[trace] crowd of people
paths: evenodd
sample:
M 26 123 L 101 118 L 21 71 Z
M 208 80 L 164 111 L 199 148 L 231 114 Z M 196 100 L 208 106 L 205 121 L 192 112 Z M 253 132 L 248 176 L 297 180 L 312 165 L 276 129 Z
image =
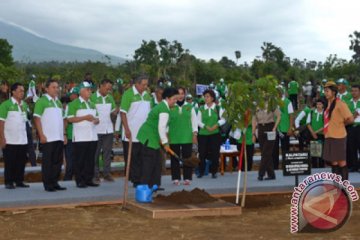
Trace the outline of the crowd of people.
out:
M 360 85 L 351 85 L 351 94 L 347 92 L 348 86 L 346 79 L 340 79 L 336 82 L 323 80 L 317 87 L 308 82 L 301 89 L 299 83 L 293 79 L 286 85 L 282 81 L 277 88 L 282 104 L 274 109 L 258 109 L 253 115 L 244 136 L 239 129 L 233 130 L 227 126 L 224 106 L 228 89 L 223 78 L 216 84 L 212 83 L 196 100 L 184 87 L 173 88 L 171 82 L 158 82 L 154 92 L 149 91 L 149 79 L 145 74 L 132 78 L 131 83 L 123 93 L 118 106 L 112 94 L 114 83 L 111 79 L 104 78 L 97 87 L 91 79 L 91 74 L 86 74 L 83 81 L 70 89 L 65 96 L 61 96 L 58 81 L 54 79 L 47 80 L 44 86 L 44 94 L 39 93 L 35 87 L 35 76 L 33 75 L 25 95 L 25 86 L 18 82 L 10 85 L 3 81 L 0 90 L 0 144 L 3 151 L 5 170 L 5 188 L 30 187 L 24 181 L 24 171 L 27 160 L 35 167 L 36 157 L 32 135 L 32 125 L 36 127 L 36 133 L 42 154 L 41 165 L 42 180 L 45 191 L 52 192 L 67 189 L 59 184 L 62 166 L 65 158 L 65 172 L 63 180 L 74 181 L 77 188 L 98 187 L 101 183 L 101 177 L 105 181 L 114 182 L 111 172 L 112 150 L 114 139 L 121 138 L 124 152 L 125 165 L 128 154 L 132 154 L 129 178 L 135 188 L 138 184 L 161 185 L 161 178 L 167 153 L 171 156 L 171 175 L 174 185 L 190 185 L 193 180 L 194 169 L 183 164 L 177 156 L 186 159 L 191 157 L 193 151 L 198 151 L 199 165 L 195 170 L 198 179 L 206 176 L 208 167 L 212 179 L 217 178 L 221 145 L 228 139 L 240 149 L 244 138 L 246 145 L 248 171 L 253 169 L 254 144 L 259 141 L 261 156 L 258 177 L 259 181 L 276 179 L 275 170 L 280 167 L 279 155 L 290 150 L 290 136 L 299 139 L 299 150 L 311 149 L 313 145 L 321 146 L 321 155 L 312 154 L 312 167 L 324 167 L 326 163 L 331 166 L 333 172 L 341 175 L 343 179 L 348 179 L 348 168 L 352 171 L 359 171 L 358 155 L 360 150 Z M 233 158 L 234 163 L 236 167 L 237 158 Z

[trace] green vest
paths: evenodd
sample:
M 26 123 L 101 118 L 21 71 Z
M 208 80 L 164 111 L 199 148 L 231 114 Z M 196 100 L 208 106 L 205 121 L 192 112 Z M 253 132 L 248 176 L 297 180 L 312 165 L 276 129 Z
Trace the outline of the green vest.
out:
M 348 106 L 351 113 L 354 114 L 356 110 L 356 109 L 360 109 L 360 98 L 356 103 L 355 105 L 355 101 L 354 103 L 353 98 L 350 99 L 346 101 L 346 102 Z M 360 125 L 360 123 L 355 123 L 355 121 L 352 125 L 352 126 L 356 126 Z
M 324 127 L 324 123 L 323 114 L 318 113 L 316 109 L 314 109 L 313 111 L 312 109 L 311 115 L 312 113 L 311 118 L 311 128 L 315 131 L 316 131 Z M 323 134 L 322 130 L 320 133 L 321 134 Z
M 217 85 L 216 88 L 216 89 L 219 93 L 221 97 L 225 97 L 226 86 L 225 82 L 224 84 L 221 84 L 221 83 Z
M 352 95 L 348 92 L 346 94 L 342 95 L 339 94 L 340 101 L 341 100 L 345 102 L 350 101 L 352 99 Z
M 147 141 L 147 147 L 155 149 L 159 149 L 160 147 L 160 137 L 158 129 L 159 119 L 160 112 L 161 113 L 166 113 L 170 115 L 170 111 L 164 101 L 163 101 L 157 105 L 150 111 L 146 120 L 142 126 L 141 126 L 137 135 L 137 139 L 138 139 L 140 143 L 145 144 Z
M 320 89 L 320 97 L 324 97 L 325 96 L 324 89 L 324 88 L 321 84 Z
M 307 106 L 305 106 L 305 108 L 303 110 L 305 114 L 305 117 L 301 119 L 303 120 L 300 121 L 300 126 L 302 126 L 306 125 L 306 122 L 308 115 L 311 111 L 311 109 Z
M 201 106 L 199 109 L 199 112 L 201 112 L 201 122 L 204 123 L 204 127 L 199 129 L 199 135 L 211 135 L 219 133 L 219 129 L 218 127 L 215 131 L 209 132 L 206 128 L 207 126 L 211 127 L 218 123 L 219 118 L 218 113 L 218 108 L 216 107 L 213 109 L 210 108 L 206 109 L 205 110 L 205 106 Z M 210 112 L 210 117 L 209 114 L 209 110 Z
M 252 145 L 253 143 L 253 141 L 252 136 L 253 138 L 252 131 L 252 125 L 250 124 L 246 130 L 245 137 L 247 138 L 245 139 L 246 145 Z M 239 138 L 238 143 L 242 144 L 243 138 L 243 134 L 240 139 Z
M 185 103 L 182 107 L 175 105 L 175 107 L 170 109 L 169 132 L 169 140 L 171 144 L 187 144 L 192 143 L 193 132 L 192 125 L 191 117 L 192 117 L 191 113 L 193 108 L 191 104 L 189 104 Z
M 283 102 L 283 104 L 280 109 L 281 115 L 280 123 L 279 124 L 278 128 L 280 132 L 288 132 L 288 131 L 290 127 L 290 115 L 288 111 L 288 105 L 291 104 L 290 100 L 286 98 L 285 98 Z
M 290 95 L 294 95 L 298 94 L 299 90 L 299 84 L 295 81 L 291 81 L 288 85 L 288 94 Z

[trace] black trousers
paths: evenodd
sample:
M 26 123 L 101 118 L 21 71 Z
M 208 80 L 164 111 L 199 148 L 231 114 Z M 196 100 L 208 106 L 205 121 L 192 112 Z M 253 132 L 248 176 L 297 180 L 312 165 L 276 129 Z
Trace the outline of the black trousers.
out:
M 42 145 L 42 162 L 41 166 L 42 170 L 42 178 L 43 184 L 45 188 L 50 188 L 55 186 L 58 185 L 58 181 L 60 177 L 61 172 L 61 168 L 63 160 L 63 141 L 53 141 L 55 142 L 50 142 L 43 144 Z
M 291 94 L 290 96 L 289 94 L 289 99 L 291 102 L 295 111 L 298 110 L 298 95 L 296 94 Z
M 287 134 L 286 132 L 282 132 L 283 137 L 281 138 L 278 133 L 274 144 L 274 150 L 272 154 L 273 160 L 274 170 L 279 169 L 279 141 L 281 145 L 282 159 L 284 159 L 284 153 L 289 151 L 290 147 L 290 138 Z
M 142 170 L 142 165 L 141 150 L 142 146 L 141 143 L 137 142 L 133 142 L 132 145 L 131 161 L 130 170 L 129 180 L 134 183 L 139 183 L 141 182 Z M 125 167 L 125 171 L 126 171 L 128 156 L 129 144 L 130 143 L 126 141 L 122 141 L 123 145 L 124 157 Z
M 33 144 L 32 128 L 30 126 L 28 122 L 26 124 L 27 138 L 28 142 L 27 147 L 27 157 L 29 162 L 30 162 L 32 166 L 36 166 L 36 157 L 34 143 Z
M 261 159 L 259 171 L 259 176 L 262 177 L 267 173 L 268 177 L 275 177 L 274 166 L 273 167 L 272 155 L 275 142 L 275 140 L 269 140 L 267 139 L 267 135 L 265 132 L 269 131 L 273 131 L 272 130 L 274 126 L 274 123 L 263 124 L 258 124 L 258 138 L 260 146 L 261 154 Z
M 351 126 L 347 127 L 347 164 L 348 168 L 352 171 L 356 171 L 360 168 L 359 163 L 358 155 L 360 152 L 360 125 L 355 127 Z
M 97 145 L 97 141 L 88 141 L 86 142 L 73 142 L 73 167 L 75 178 L 76 184 L 80 184 L 80 183 L 84 184 L 89 183 L 93 181 L 94 174 L 95 160 L 95 154 Z
M 73 178 L 73 145 L 72 140 L 70 140 L 68 139 L 67 143 L 64 147 L 65 154 L 66 166 L 64 178 L 64 181 L 71 181 Z
M 161 185 L 161 164 L 160 149 L 155 149 L 147 147 L 147 144 L 143 145 L 142 143 L 141 146 L 141 152 L 142 170 L 142 174 L 140 183 L 149 185 L 150 189 L 155 184 L 159 186 Z
M 192 143 L 188 144 L 170 144 L 170 148 L 179 156 L 184 159 L 191 157 L 192 151 Z M 181 175 L 180 164 L 178 160 L 175 157 L 171 156 L 171 170 L 172 180 L 181 180 Z M 183 179 L 186 180 L 192 180 L 192 168 L 187 166 L 182 165 L 183 171 Z
M 251 171 L 252 170 L 253 162 L 254 148 L 254 144 L 249 144 L 245 146 L 247 157 L 247 171 Z M 238 151 L 241 151 L 241 148 L 242 144 L 237 144 L 237 147 Z M 243 161 L 241 171 L 244 171 L 245 169 L 245 165 Z M 243 157 L 245 161 L 245 154 Z M 236 166 L 238 165 L 233 165 Z
M 3 150 L 3 153 L 5 168 L 4 170 L 5 184 L 22 183 L 24 180 L 24 174 L 25 166 L 27 159 L 26 153 L 27 149 L 27 145 L 15 145 L 7 144 Z
M 204 175 L 206 165 L 205 161 L 206 159 L 210 161 L 211 163 L 210 167 L 210 171 L 212 174 L 216 174 L 218 170 L 219 166 L 220 149 L 221 141 L 221 136 L 219 132 L 218 134 L 206 135 L 198 135 L 198 147 L 200 163 L 199 169 L 199 173 L 200 175 Z

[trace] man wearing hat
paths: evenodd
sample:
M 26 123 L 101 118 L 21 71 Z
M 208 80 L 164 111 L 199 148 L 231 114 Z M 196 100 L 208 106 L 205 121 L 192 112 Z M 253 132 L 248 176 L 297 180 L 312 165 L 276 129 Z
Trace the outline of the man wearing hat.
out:
M 198 109 L 198 104 L 193 100 L 193 96 L 191 94 L 187 94 L 185 100 L 186 98 L 186 102 L 192 105 L 196 113 L 197 113 Z
M 73 123 L 73 135 L 72 139 L 73 143 L 73 164 L 76 184 L 77 188 L 96 187 L 100 185 L 93 182 L 95 161 L 95 155 L 98 138 L 97 132 L 95 127 L 99 122 L 98 114 L 96 110 L 95 104 L 90 101 L 92 85 L 88 82 L 84 81 L 79 86 L 80 92 L 79 97 L 69 104 L 68 114 L 67 118 L 70 123 Z
M 318 85 L 317 90 L 319 97 L 324 98 L 324 86 L 327 82 L 327 79 L 324 79 L 322 80 L 320 85 Z
M 312 104 L 312 98 L 311 100 L 312 91 L 313 87 L 310 81 L 308 81 L 304 87 L 303 85 L 303 91 L 305 99 L 305 101 L 306 105 L 311 106 Z
M 65 110 L 65 120 L 64 122 L 66 126 L 66 131 L 67 143 L 64 148 L 65 157 L 66 165 L 64 179 L 64 181 L 71 181 L 73 177 L 74 174 L 73 169 L 73 145 L 72 141 L 73 133 L 73 124 L 69 122 L 68 121 L 67 119 L 69 106 L 70 102 L 71 102 L 78 98 L 79 94 L 79 88 L 80 87 L 76 86 L 72 88 L 71 88 L 68 94 L 67 93 L 69 101 L 66 105 Z
M 336 81 L 336 82 L 338 89 L 338 93 L 337 97 L 341 100 L 346 102 L 350 100 L 352 98 L 351 94 L 347 91 L 348 81 L 346 79 L 342 78 L 341 78 Z
M 37 96 L 36 89 L 36 83 L 35 81 L 36 77 L 33 73 L 30 78 L 30 81 L 28 86 L 27 97 L 25 98 L 30 98 L 34 103 L 40 98 Z
M 60 176 L 63 157 L 63 150 L 64 142 L 66 143 L 66 137 L 64 138 L 65 133 L 64 128 L 63 115 L 64 117 L 62 104 L 58 98 L 59 90 L 59 85 L 57 80 L 53 79 L 48 79 L 45 85 L 46 93 L 36 102 L 34 112 L 34 120 L 35 124 L 42 148 L 42 178 L 45 191 L 52 192 L 59 190 L 66 190 L 66 188 L 60 186 L 58 183 Z
M 217 84 L 216 89 L 219 93 L 220 94 L 221 98 L 225 99 L 226 96 L 228 91 L 227 85 L 225 83 L 223 77 L 222 79 L 221 77 L 220 82 L 221 83 Z

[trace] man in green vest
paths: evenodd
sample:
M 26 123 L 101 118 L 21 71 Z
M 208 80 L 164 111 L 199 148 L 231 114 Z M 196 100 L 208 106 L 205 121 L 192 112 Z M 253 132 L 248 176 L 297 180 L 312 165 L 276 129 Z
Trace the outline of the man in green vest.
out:
M 130 180 L 135 188 L 141 181 L 142 174 L 141 149 L 141 144 L 138 140 L 137 135 L 141 126 L 143 125 L 147 118 L 152 106 L 152 98 L 146 90 L 148 85 L 148 76 L 144 75 L 139 75 L 134 80 L 134 85 L 130 88 L 126 90 L 122 98 L 121 102 L 120 113 L 122 124 L 122 140 L 125 160 L 128 156 L 129 142 L 130 138 L 132 141 L 131 166 L 130 164 Z
M 216 90 L 218 91 L 221 98 L 225 99 L 228 91 L 227 84 L 226 86 L 225 82 L 223 78 L 221 78 L 219 83 L 216 86 Z
M 177 89 L 173 88 L 166 88 L 162 96 L 163 100 L 156 106 L 151 110 L 145 122 L 141 126 L 137 135 L 137 138 L 141 144 L 141 153 L 142 171 L 141 184 L 147 184 L 150 188 L 154 185 L 161 185 L 161 167 L 160 149 L 162 144 L 166 152 L 170 152 L 169 142 L 167 134 L 167 130 L 170 114 L 170 108 L 172 108 L 176 102 L 178 93 Z
M 298 111 L 298 95 L 300 86 L 299 86 L 298 82 L 293 79 L 288 83 L 288 92 L 289 98 L 296 112 L 297 109 Z
M 278 129 L 278 135 L 275 142 L 275 145 L 273 153 L 273 157 L 274 169 L 278 169 L 279 167 L 279 138 L 280 140 L 283 159 L 284 159 L 284 153 L 290 150 L 290 137 L 293 133 L 293 115 L 294 111 L 293 106 L 291 102 L 288 98 L 285 97 L 283 88 L 279 87 L 279 93 L 281 97 L 282 101 L 282 106 L 280 107 L 281 117 L 280 124 L 279 122 Z
M 346 79 L 342 78 L 341 78 L 336 81 L 336 82 L 338 89 L 338 95 L 337 97 L 341 100 L 345 102 L 349 101 L 352 97 L 351 94 L 347 91 L 348 81 Z
M 351 91 L 352 98 L 346 102 L 350 110 L 354 117 L 354 123 L 348 126 L 347 127 L 347 164 L 351 172 L 358 172 L 360 165 L 358 155 L 360 152 L 360 84 L 356 84 L 352 86 Z
M 119 111 L 115 104 L 115 101 L 112 95 L 111 96 L 113 82 L 109 79 L 104 78 L 101 82 L 98 90 L 94 93 L 92 95 L 90 99 L 95 105 L 99 116 L 99 124 L 96 125 L 96 128 L 98 136 L 98 140 L 97 147 L 95 155 L 95 174 L 94 181 L 100 184 L 100 173 L 99 162 L 100 156 L 102 153 L 103 163 L 104 163 L 103 170 L 103 174 L 104 180 L 109 182 L 113 182 L 114 180 L 111 174 L 111 155 L 114 136 L 114 125 L 111 119 L 111 116 L 115 117 Z
M 26 158 L 28 140 L 27 139 L 26 125 L 28 106 L 23 100 L 24 96 L 24 89 L 23 85 L 19 83 L 16 83 L 11 86 L 11 98 L 3 102 L 0 107 L 0 146 L 3 150 L 4 164 L 4 173 L 5 189 L 26 188 L 30 186 L 24 183 L 24 173 L 27 156 Z

